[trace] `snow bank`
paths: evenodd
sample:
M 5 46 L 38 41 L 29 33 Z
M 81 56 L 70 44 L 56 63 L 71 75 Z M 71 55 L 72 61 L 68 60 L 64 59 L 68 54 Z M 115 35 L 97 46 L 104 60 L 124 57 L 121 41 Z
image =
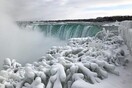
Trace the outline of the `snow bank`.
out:
M 121 21 L 119 28 L 119 32 L 123 38 L 125 42 L 128 47 L 128 48 L 130 51 L 132 55 L 132 21 L 123 21 L 122 23 Z
M 27 63 L 23 68 L 18 62 L 17 62 L 8 58 L 4 60 L 3 70 L 0 71 L 0 88 L 87 88 L 96 84 L 107 78 L 108 78 L 108 73 L 110 73 L 119 76 L 119 72 L 115 70 L 116 66 L 119 66 L 126 65 L 125 53 L 123 49 L 120 48 L 124 46 L 124 42 L 122 38 L 119 36 L 114 34 L 114 33 L 104 30 L 100 32 L 94 37 L 80 38 L 73 38 L 68 41 L 67 46 L 61 47 L 54 46 L 48 51 L 46 55 L 40 58 L 39 61 L 35 62 L 32 64 Z M 83 87 L 78 87 L 78 85 L 81 85 L 84 84 Z

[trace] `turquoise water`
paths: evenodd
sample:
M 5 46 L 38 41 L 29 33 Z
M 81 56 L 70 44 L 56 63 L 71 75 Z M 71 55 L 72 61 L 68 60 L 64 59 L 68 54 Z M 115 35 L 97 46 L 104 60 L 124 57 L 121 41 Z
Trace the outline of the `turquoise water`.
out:
M 33 30 L 39 30 L 39 31 L 44 33 L 45 36 L 50 37 L 48 36 L 56 37 L 62 40 L 66 40 L 70 38 L 75 38 L 84 37 L 91 36 L 91 37 L 96 35 L 96 33 L 102 30 L 102 27 L 98 25 L 79 23 L 39 23 L 41 24 L 36 23 L 32 23 L 30 24 L 26 23 L 24 24 L 25 23 L 19 25 L 21 28 Z

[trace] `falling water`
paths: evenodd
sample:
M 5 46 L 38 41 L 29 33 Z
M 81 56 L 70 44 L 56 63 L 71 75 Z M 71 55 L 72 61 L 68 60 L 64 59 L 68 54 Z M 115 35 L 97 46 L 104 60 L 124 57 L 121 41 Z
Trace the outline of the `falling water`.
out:
M 25 23 L 27 24 L 20 24 L 19 26 L 24 29 L 29 29 L 30 27 L 30 30 L 38 30 L 44 33 L 44 35 L 48 36 L 48 37 L 50 36 L 57 37 L 62 40 L 66 40 L 70 38 L 74 38 L 83 37 L 91 36 L 91 37 L 95 35 L 96 35 L 96 33 L 102 30 L 102 27 L 98 25 L 87 24 L 79 23 L 64 23 L 62 24 L 58 23 L 52 24 L 54 23 L 44 24 L 46 23 L 40 24 L 29 24 Z

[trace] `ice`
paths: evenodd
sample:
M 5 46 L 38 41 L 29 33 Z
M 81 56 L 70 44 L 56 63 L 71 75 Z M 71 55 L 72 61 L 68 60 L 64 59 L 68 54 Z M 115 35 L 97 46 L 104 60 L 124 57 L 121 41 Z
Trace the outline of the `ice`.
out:
M 24 67 L 13 59 L 6 58 L 4 61 L 3 70 L 0 71 L 0 87 L 3 88 L 89 88 L 98 88 L 97 84 L 98 85 L 100 86 L 104 85 L 106 87 L 100 87 L 103 88 L 109 88 L 107 82 L 104 84 L 103 80 L 110 79 L 109 81 L 115 80 L 114 78 L 112 79 L 108 77 L 112 75 L 119 79 L 121 75 L 122 76 L 121 70 L 127 66 L 128 59 L 126 57 L 130 54 L 128 53 L 130 52 L 126 53 L 127 48 L 123 40 L 119 35 L 114 35 L 112 32 L 104 30 L 99 33 L 94 37 L 79 38 L 75 38 L 69 39 L 69 40 L 66 46 L 54 46 L 50 49 L 47 51 L 46 55 L 41 57 L 39 60 L 40 61 L 36 61 L 32 64 L 27 63 Z M 120 87 L 118 88 L 122 88 L 124 87 Z M 120 70 L 116 69 L 119 68 Z
M 132 21 L 123 21 L 122 23 L 121 21 L 119 28 L 119 32 L 120 34 L 123 38 L 131 53 L 132 55 L 132 47 L 131 49 L 132 45 L 132 38 L 131 40 L 132 36 Z

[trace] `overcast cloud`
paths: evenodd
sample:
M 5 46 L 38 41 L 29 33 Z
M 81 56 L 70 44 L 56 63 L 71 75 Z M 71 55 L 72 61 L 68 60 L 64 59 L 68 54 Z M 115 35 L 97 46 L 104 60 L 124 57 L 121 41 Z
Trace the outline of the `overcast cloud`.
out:
M 80 19 L 89 18 L 93 18 L 101 16 L 105 16 L 120 15 L 132 15 L 132 0 L 12 0 L 14 1 L 13 10 L 10 10 L 11 14 L 15 19 L 16 20 L 45 20 L 62 19 Z

